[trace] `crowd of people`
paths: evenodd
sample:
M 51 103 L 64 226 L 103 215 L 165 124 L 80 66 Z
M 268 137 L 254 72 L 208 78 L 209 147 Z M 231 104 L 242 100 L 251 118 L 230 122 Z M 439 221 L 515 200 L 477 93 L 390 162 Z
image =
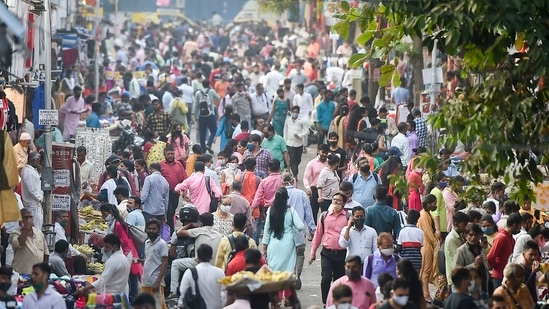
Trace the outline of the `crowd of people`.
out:
M 462 188 L 469 182 L 458 166 L 467 154 L 465 145 L 439 150 L 437 170 L 427 171 L 418 159 L 426 150 L 430 137 L 424 116 L 412 102 L 408 86 L 412 80 L 404 54 L 398 66 L 403 81 L 391 90 L 391 103 L 380 106 L 370 101 L 366 88 L 353 89 L 353 78 L 364 79 L 365 71 L 346 68 L 345 61 L 357 48 L 343 41 L 333 57 L 327 57 L 330 42 L 327 33 L 277 27 L 275 33 L 265 23 L 195 28 L 184 23 L 168 30 L 159 26 L 127 27 L 117 36 L 108 33 L 100 48 L 104 56 L 97 99 L 92 94 L 93 72 L 86 73 L 86 66 L 77 64 L 65 70 L 56 91 L 67 97 L 60 107 L 59 139 L 71 141 L 80 126 L 103 128 L 107 119 L 127 120 L 145 144 L 128 143 L 114 147 L 99 178 L 95 180 L 85 146 L 75 148 L 84 200 L 97 200 L 107 227 L 104 237 L 93 235 L 89 242 L 100 251 L 106 267 L 100 280 L 74 293 L 81 296 L 93 291 L 127 294 L 136 308 L 166 308 L 170 300 L 188 308 L 193 295 L 201 295 L 206 308 L 242 308 L 299 307 L 296 291 L 301 288 L 307 241 L 312 242 L 307 262 L 314 263 L 320 255 L 320 301 L 326 308 L 447 308 L 531 308 L 538 300 L 537 286 L 548 280 L 538 274 L 549 231 L 543 224 L 549 217 L 526 201 L 521 206 L 506 197 L 504 183 L 492 183 L 488 199 Z M 21 179 L 19 194 L 22 222 L 3 226 L 7 235 L 5 264 L 19 273 L 31 274 L 36 292 L 25 297 L 24 308 L 59 299 L 44 281 L 52 272 L 59 276 L 86 273 L 86 257 L 67 242 L 65 231 L 69 216 L 64 212 L 55 213 L 55 248 L 50 254 L 42 231 L 43 217 L 40 172 L 43 160 L 28 118 L 14 150 Z M 217 279 L 245 270 L 256 272 L 264 268 L 295 273 L 296 283 L 292 289 L 269 294 L 241 295 L 225 291 Z M 136 243 L 131 231 L 133 227 L 145 232 L 149 238 L 143 243 Z M 303 165 L 301 156 L 308 151 L 316 151 L 316 157 Z M 12 271 L 0 268 L 0 281 Z M 0 303 L 6 293 L 0 285 Z

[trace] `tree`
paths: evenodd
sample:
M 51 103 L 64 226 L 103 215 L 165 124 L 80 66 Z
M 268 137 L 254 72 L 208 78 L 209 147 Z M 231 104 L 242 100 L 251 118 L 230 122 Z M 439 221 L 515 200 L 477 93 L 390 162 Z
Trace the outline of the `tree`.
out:
M 549 132 L 549 91 L 543 84 L 549 64 L 549 45 L 545 41 L 549 36 L 549 1 L 543 0 L 522 1 L 518 0 L 503 1 L 483 0 L 398 0 L 394 1 L 382 1 L 378 6 L 368 2 L 360 8 L 353 8 L 345 1 L 340 4 L 344 13 L 339 14 L 340 21 L 332 28 L 345 38 L 351 22 L 359 22 L 363 33 L 356 41 L 367 49 L 366 53 L 353 55 L 349 61 L 352 66 L 360 66 L 369 56 L 386 62 L 381 68 L 380 86 L 392 82 L 398 85 L 398 75 L 393 64 L 387 62 L 388 56 L 406 35 L 423 37 L 423 47 L 432 48 L 434 38 L 438 39 L 440 50 L 448 55 L 459 56 L 463 59 L 462 78 L 474 73 L 480 77 L 481 82 L 465 89 L 464 93 L 445 102 L 439 113 L 429 117 L 428 121 L 437 129 L 446 128 L 447 134 L 444 143 L 453 144 L 461 141 L 471 146 L 471 155 L 465 163 L 465 170 L 473 177 L 484 171 L 496 178 L 503 177 L 507 183 L 513 178 L 515 190 L 519 199 L 532 191 L 532 183 L 538 184 L 544 179 L 537 163 L 545 166 L 549 158 L 546 139 Z M 379 28 L 377 20 L 386 19 L 391 28 Z M 514 46 L 516 51 L 508 50 Z

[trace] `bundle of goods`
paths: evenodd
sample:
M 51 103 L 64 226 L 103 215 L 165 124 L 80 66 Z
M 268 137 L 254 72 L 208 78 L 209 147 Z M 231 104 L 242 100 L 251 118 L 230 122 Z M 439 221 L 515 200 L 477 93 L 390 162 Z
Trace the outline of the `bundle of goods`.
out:
M 247 271 L 242 271 L 231 276 L 227 276 L 218 280 L 218 282 L 226 286 L 227 290 L 235 293 L 244 295 L 253 294 L 261 294 L 281 291 L 289 288 L 294 284 L 295 280 L 293 274 L 289 272 L 274 271 L 274 272 L 267 269 L 262 269 L 254 274 L 253 272 Z

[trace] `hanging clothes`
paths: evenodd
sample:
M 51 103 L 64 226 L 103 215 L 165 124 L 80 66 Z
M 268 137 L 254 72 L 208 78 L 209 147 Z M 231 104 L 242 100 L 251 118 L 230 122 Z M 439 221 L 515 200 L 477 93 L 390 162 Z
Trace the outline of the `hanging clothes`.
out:
M 10 137 L 6 131 L 0 129 L 0 162 L 3 162 L 0 166 L 0 225 L 6 222 L 21 221 L 18 203 L 12 188 L 16 186 L 19 182 L 18 177 L 17 165 Z

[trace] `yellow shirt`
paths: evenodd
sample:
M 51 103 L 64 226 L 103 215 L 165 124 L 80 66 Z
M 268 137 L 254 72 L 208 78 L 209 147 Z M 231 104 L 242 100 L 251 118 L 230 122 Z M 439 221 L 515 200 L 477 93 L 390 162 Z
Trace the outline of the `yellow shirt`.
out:
M 535 215 L 534 214 L 536 210 L 536 208 L 532 206 L 530 209 L 531 210 L 526 210 L 522 209 L 520 210 L 520 214 L 525 213 L 527 213 L 531 214 L 535 219 Z M 544 217 L 549 217 L 549 215 L 543 211 L 540 211 L 540 218 L 537 222 L 542 225 L 546 222 L 545 221 L 543 218 Z
M 231 250 L 231 245 L 227 236 L 221 237 L 221 240 L 217 252 L 215 260 L 215 266 L 225 271 L 226 262 L 232 249 Z M 257 248 L 255 241 L 251 238 L 249 238 L 249 248 L 253 249 Z M 246 235 L 242 232 L 238 231 L 233 231 L 232 234 L 235 238 L 239 236 Z

